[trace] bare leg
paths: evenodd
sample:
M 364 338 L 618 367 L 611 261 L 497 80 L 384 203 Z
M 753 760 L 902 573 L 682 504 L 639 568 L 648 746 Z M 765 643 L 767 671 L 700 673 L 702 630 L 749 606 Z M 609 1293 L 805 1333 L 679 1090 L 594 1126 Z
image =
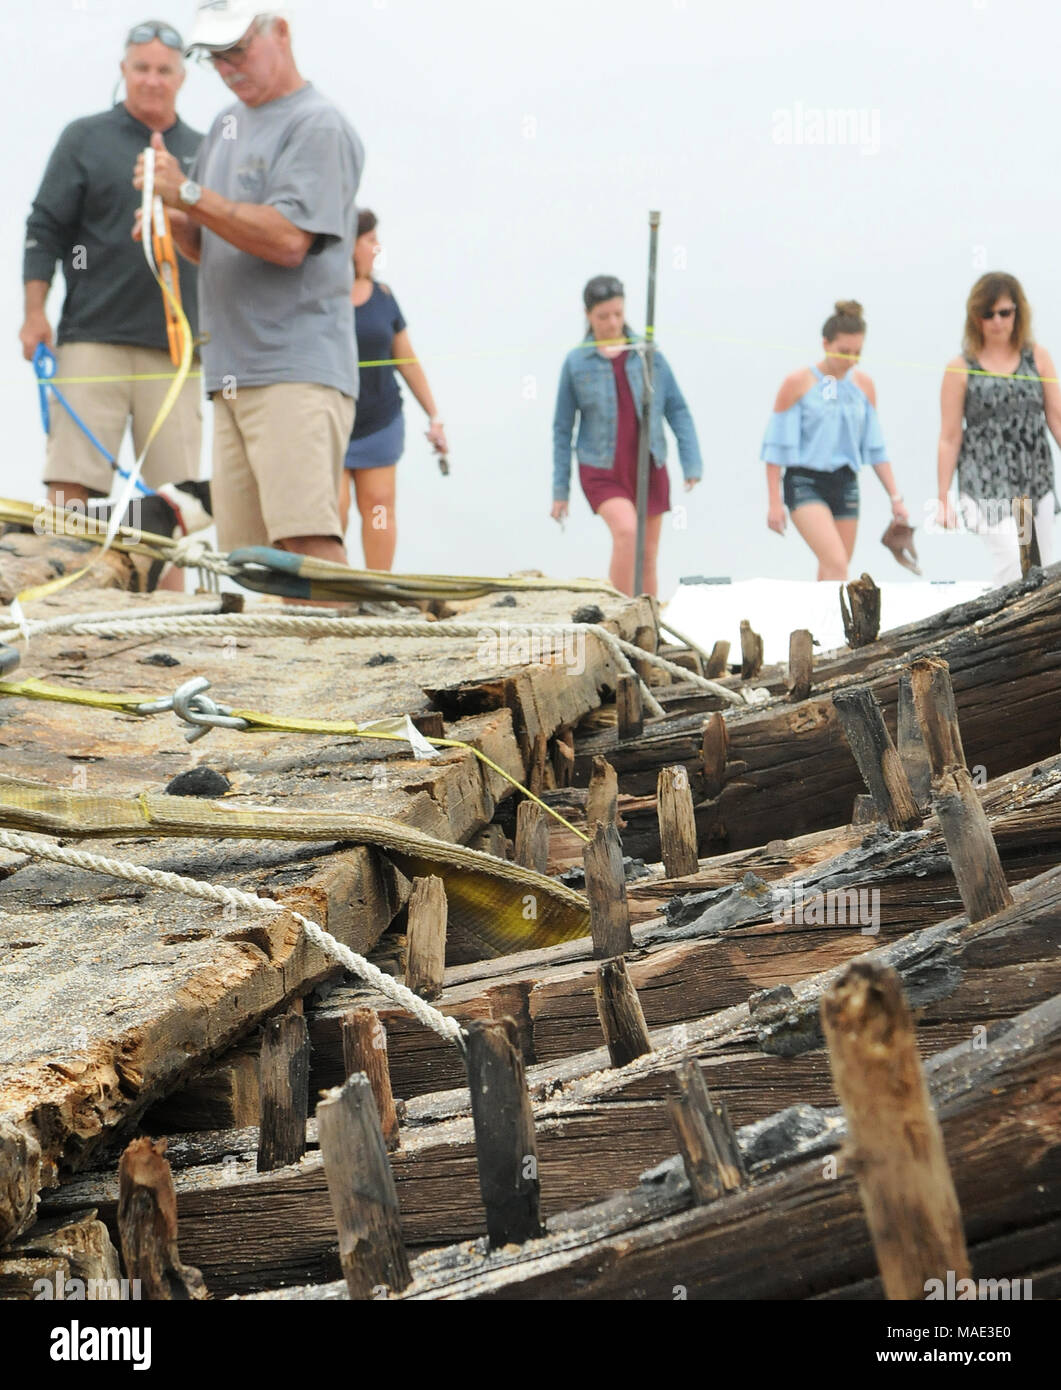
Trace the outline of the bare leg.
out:
M 846 518 L 844 519 L 835 519 L 836 528 L 839 534 L 849 561 L 853 555 L 857 534 L 858 518 Z
M 791 519 L 797 530 L 813 551 L 818 560 L 817 580 L 822 581 L 846 581 L 850 555 L 829 507 L 824 503 L 812 502 L 803 504 L 790 512 Z M 850 521 L 845 524 L 851 527 L 858 524 Z
M 392 568 L 396 549 L 395 495 L 396 491 L 396 465 L 352 470 L 358 508 L 361 518 L 361 535 L 366 569 L 388 571 Z
M 88 489 L 79 483 L 69 482 L 56 482 L 48 484 L 47 499 L 52 506 L 68 506 L 72 503 L 81 503 L 83 508 L 90 498 L 100 498 L 107 494 Z
M 608 578 L 615 588 L 626 595 L 632 595 L 636 544 L 636 509 L 633 503 L 625 498 L 616 497 L 607 499 L 599 506 L 598 513 L 605 521 L 611 533 L 613 546 Z
M 344 467 L 340 484 L 339 501 L 339 510 L 342 533 L 345 538 L 349 517 L 351 499 L 350 470 Z
M 658 596 L 657 562 L 663 518 L 662 514 L 658 516 L 651 516 L 646 519 L 646 526 L 643 577 L 643 587 L 646 594 Z
M 347 558 L 342 542 L 334 537 L 316 536 L 298 536 L 275 541 L 276 547 L 284 550 L 330 561 L 346 566 Z

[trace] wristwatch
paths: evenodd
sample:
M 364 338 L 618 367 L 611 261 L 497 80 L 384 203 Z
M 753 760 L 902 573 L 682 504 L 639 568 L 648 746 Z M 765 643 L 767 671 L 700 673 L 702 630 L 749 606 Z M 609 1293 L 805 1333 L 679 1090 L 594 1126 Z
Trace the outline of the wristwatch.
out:
M 193 206 L 198 203 L 202 195 L 202 189 L 200 185 L 190 179 L 186 179 L 179 185 L 178 196 L 181 203 L 187 206 Z

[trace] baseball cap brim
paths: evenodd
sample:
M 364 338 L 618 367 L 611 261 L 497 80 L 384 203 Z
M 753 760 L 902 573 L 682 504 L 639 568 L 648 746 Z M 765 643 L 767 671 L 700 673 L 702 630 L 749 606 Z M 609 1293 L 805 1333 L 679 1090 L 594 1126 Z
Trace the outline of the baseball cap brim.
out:
M 249 29 L 257 16 L 264 11 L 261 5 L 252 0 L 250 4 L 231 4 L 220 7 L 201 8 L 197 14 L 196 21 L 184 54 L 189 57 L 197 48 L 221 49 L 235 45 Z

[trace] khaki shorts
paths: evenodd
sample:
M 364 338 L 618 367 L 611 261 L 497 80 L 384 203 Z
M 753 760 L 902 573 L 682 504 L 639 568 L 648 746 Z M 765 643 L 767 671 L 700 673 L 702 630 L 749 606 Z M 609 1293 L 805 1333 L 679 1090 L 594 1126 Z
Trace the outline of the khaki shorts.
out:
M 131 416 L 133 448 L 138 457 L 176 372 L 168 352 L 156 349 L 81 342 L 65 344 L 56 350 L 56 377 L 157 377 L 151 380 L 124 380 L 65 384 L 59 379 L 58 388 L 80 418 L 116 459 Z M 141 477 L 150 487 L 196 479 L 200 476 L 202 411 L 199 379 L 187 381 L 146 456 Z M 50 394 L 50 423 L 44 480 L 47 484 L 77 483 L 91 491 L 107 496 L 112 490 L 115 471 L 54 396 Z
M 212 498 L 219 549 L 226 552 L 240 547 L 273 544 L 284 539 L 305 536 L 342 538 L 338 499 L 343 460 L 353 425 L 354 400 L 334 388 L 312 383 L 280 383 L 258 387 L 242 387 L 228 400 L 221 391 L 213 393 L 214 423 Z

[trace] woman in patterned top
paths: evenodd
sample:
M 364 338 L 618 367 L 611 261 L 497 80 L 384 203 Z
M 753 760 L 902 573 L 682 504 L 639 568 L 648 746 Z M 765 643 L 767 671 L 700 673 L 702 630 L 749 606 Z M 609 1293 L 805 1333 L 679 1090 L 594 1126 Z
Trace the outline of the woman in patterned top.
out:
M 955 529 L 959 512 L 967 528 L 984 538 L 994 564 L 993 583 L 1000 585 L 1021 577 L 1017 530 L 1012 508 L 1013 498 L 1031 498 L 1041 563 L 1050 563 L 1055 509 L 1054 472 L 1046 428 L 1061 444 L 1061 397 L 1055 368 L 1047 349 L 1032 342 L 1030 310 L 1019 282 L 1007 273 L 984 274 L 973 287 L 968 300 L 962 355 L 948 363 L 942 388 L 938 472 L 937 525 Z M 953 505 L 949 493 L 956 470 L 958 478 L 958 508 Z
M 817 580 L 845 580 L 856 537 L 859 508 L 858 470 L 869 463 L 890 496 L 895 521 L 907 522 L 908 514 L 896 484 L 877 416 L 874 382 L 857 368 L 866 328 L 860 303 L 840 300 L 822 329 L 824 356 L 819 365 L 797 369 L 782 382 L 760 454 L 766 466 L 768 491 L 768 527 L 784 535 L 787 505 L 794 525 L 818 559 Z

